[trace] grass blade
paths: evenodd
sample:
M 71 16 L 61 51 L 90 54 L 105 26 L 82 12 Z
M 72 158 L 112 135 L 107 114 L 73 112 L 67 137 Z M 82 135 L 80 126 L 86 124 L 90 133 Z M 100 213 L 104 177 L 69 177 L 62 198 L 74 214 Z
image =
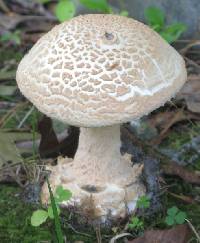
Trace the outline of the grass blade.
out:
M 60 222 L 57 209 L 55 201 L 50 185 L 48 178 L 47 180 L 48 188 L 50 195 L 51 204 L 53 211 L 55 226 L 56 233 L 58 241 L 58 243 L 62 243 L 64 242 L 63 240 L 63 236 Z

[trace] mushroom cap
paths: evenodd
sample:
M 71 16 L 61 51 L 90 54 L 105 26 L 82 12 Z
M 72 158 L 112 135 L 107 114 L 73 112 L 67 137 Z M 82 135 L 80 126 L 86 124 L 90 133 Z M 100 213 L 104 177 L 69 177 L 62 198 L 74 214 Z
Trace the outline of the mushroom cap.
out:
M 185 82 L 187 77 L 184 60 L 173 47 L 166 42 L 154 31 L 147 26 L 131 18 L 116 15 L 90 14 L 76 17 L 55 27 L 41 38 L 37 42 L 19 64 L 16 77 L 18 85 L 22 93 L 42 112 L 51 117 L 75 126 L 92 127 L 106 126 L 125 122 L 142 117 L 162 105 L 171 98 L 172 98 Z

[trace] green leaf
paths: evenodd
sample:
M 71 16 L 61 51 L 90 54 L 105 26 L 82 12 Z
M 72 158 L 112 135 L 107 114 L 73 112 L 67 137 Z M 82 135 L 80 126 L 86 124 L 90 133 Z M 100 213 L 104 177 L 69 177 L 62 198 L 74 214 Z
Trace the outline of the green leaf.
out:
M 21 43 L 20 33 L 22 33 L 18 30 L 17 30 L 13 32 L 8 32 L 4 34 L 0 37 L 0 41 L 5 42 L 10 41 L 17 45 L 20 45 Z
M 163 27 L 164 25 L 165 16 L 163 12 L 164 11 L 162 11 L 158 8 L 154 7 L 150 7 L 146 9 L 145 10 L 145 17 L 149 25 L 151 26 L 157 31 Z
M 160 33 L 163 38 L 168 42 L 171 43 L 175 41 L 180 37 L 182 33 L 186 31 L 187 27 L 183 24 L 179 23 L 174 23 L 176 24 L 171 24 L 173 25 L 168 26 Z
M 49 218 L 54 219 L 54 216 L 52 206 L 49 206 L 48 209 L 48 214 Z M 60 211 L 61 212 L 59 207 L 56 205 L 57 209 L 58 215 L 60 215 Z
M 10 71 L 0 71 L 0 79 L 3 80 L 11 79 L 15 79 L 16 73 L 16 71 L 14 70 Z
M 50 0 L 38 0 L 36 1 L 42 4 L 50 3 L 52 1 Z
M 178 213 L 179 209 L 175 206 L 172 207 L 167 210 L 167 213 L 168 215 L 173 217 Z
M 0 96 L 12 96 L 17 89 L 16 84 L 15 86 L 13 85 L 14 86 L 8 85 L 10 86 L 6 85 L 0 85 Z
M 179 211 L 181 212 L 177 212 L 179 213 L 175 216 L 175 220 L 177 224 L 183 224 L 184 223 L 187 216 L 185 212 Z
M 131 224 L 128 224 L 129 229 L 134 229 L 136 227 L 134 225 L 130 223 Z
M 74 3 L 70 0 L 61 0 L 56 6 L 55 12 L 56 16 L 60 22 L 63 22 L 72 18 L 73 16 L 74 18 L 75 12 L 75 7 Z
M 30 149 L 24 148 L 22 149 L 21 147 L 20 149 L 16 146 L 16 142 L 23 141 L 31 140 L 32 139 L 32 135 L 30 133 L 26 132 L 4 132 L 0 130 L 0 171 L 2 164 L 7 165 L 10 167 L 15 164 L 18 163 L 23 163 L 24 161 L 23 156 L 22 158 L 21 153 L 30 153 L 31 151 Z M 1 177 L 0 175 L 0 182 L 2 178 L 2 177 L 4 173 L 3 172 Z M 37 133 L 37 138 L 39 138 L 38 134 Z M 5 123 L 4 127 L 6 125 Z M 9 165 L 8 163 L 9 161 Z
M 15 142 L 17 139 L 16 133 L 9 133 L 0 131 L 0 170 L 2 165 L 8 163 L 6 162 L 17 163 L 22 163 L 23 161 L 23 159 L 17 147 L 16 146 Z M 30 136 L 29 137 L 30 139 Z
M 165 223 L 170 226 L 175 224 L 175 221 L 173 217 L 169 216 L 168 215 L 165 219 Z
M 131 224 L 135 226 L 137 226 L 140 221 L 138 217 L 133 217 L 131 220 Z
M 63 188 L 62 186 L 58 186 L 56 189 L 56 197 L 59 203 L 60 202 L 61 202 L 69 200 L 72 196 L 72 195 L 71 191 L 68 190 Z
M 150 204 L 150 200 L 147 196 L 143 195 L 145 196 L 141 196 L 138 200 L 137 203 L 137 207 L 140 208 L 149 208 Z
M 86 7 L 87 8 L 93 10 L 100 11 L 98 12 L 110 13 L 111 9 L 107 1 L 108 0 L 80 0 L 80 3 Z
M 186 25 L 185 25 L 181 23 L 176 23 L 172 24 L 166 27 L 165 30 L 166 32 L 174 35 L 179 35 L 183 33 L 183 32 L 187 30 L 187 29 Z
M 126 18 L 129 14 L 129 12 L 125 10 L 122 10 L 119 14 L 119 15 L 124 16 L 126 16 Z
M 48 213 L 44 210 L 38 210 L 34 211 L 31 217 L 31 225 L 36 227 L 40 225 L 46 221 L 48 217 Z
M 55 222 L 55 226 L 56 234 L 58 241 L 58 243 L 62 243 L 64 242 L 63 240 L 63 236 L 60 222 L 58 214 L 57 208 L 53 194 L 51 189 L 50 184 L 47 178 L 48 191 L 49 189 L 51 204 L 52 208 Z
M 132 217 L 131 219 L 131 223 L 128 225 L 130 229 L 137 228 L 138 229 L 142 229 L 143 227 L 143 222 L 137 217 Z
M 169 43 L 173 43 L 174 39 L 174 37 L 164 31 L 162 31 L 159 33 L 163 39 Z

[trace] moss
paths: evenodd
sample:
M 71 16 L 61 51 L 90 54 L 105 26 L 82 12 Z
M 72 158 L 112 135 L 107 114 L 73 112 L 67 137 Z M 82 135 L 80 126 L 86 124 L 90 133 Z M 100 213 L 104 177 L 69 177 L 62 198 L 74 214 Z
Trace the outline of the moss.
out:
M 189 129 L 188 131 L 188 127 L 182 126 L 181 132 L 179 126 L 178 129 L 175 128 L 171 130 L 169 134 L 163 142 L 162 141 L 161 147 L 163 148 L 167 148 L 177 150 L 184 144 L 190 141 L 191 139 L 191 133 Z
M 30 218 L 33 211 L 34 210 L 32 206 L 23 203 L 20 197 L 21 190 L 17 187 L 8 185 L 0 185 L 0 243 L 34 243 L 51 239 L 51 235 L 49 231 L 45 226 L 36 228 L 30 225 Z
M 0 48 L 1 55 L 0 56 L 0 61 L 1 63 L 6 61 L 9 60 L 15 59 L 17 62 L 20 61 L 23 55 L 22 53 L 18 51 L 18 47 L 12 47 L 10 48 Z
M 169 134 L 164 140 L 159 147 L 161 148 L 179 152 L 182 146 L 187 143 L 191 142 L 192 138 L 194 138 L 200 135 L 200 122 L 196 122 L 194 123 L 180 124 L 171 129 Z M 196 155 L 197 152 L 193 149 L 192 148 L 189 150 L 184 150 L 186 151 L 182 153 L 181 159 L 184 161 L 189 161 L 192 157 Z M 189 164 L 185 167 L 190 170 L 200 170 L 200 156 L 198 156 L 192 164 L 187 163 Z
M 21 198 L 21 188 L 11 185 L 0 185 L 0 243 L 35 243 L 43 241 L 47 241 L 51 242 L 55 237 L 53 221 L 50 221 L 45 224 L 38 227 L 34 227 L 30 225 L 30 220 L 32 212 L 37 209 L 33 206 L 24 203 Z M 64 216 L 66 217 L 62 217 L 63 227 L 63 233 L 70 242 L 79 241 L 87 242 L 88 243 L 92 243 L 96 241 L 96 235 L 93 227 L 87 227 L 83 225 L 78 227 L 78 231 L 76 232 L 77 228 L 71 225 L 68 215 Z

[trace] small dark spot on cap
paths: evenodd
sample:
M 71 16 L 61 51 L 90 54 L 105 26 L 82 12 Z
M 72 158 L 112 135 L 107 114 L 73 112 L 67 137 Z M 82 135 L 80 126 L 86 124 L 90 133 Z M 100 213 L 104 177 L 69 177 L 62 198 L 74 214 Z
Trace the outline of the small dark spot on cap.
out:
M 113 40 L 114 39 L 114 35 L 111 33 L 105 32 L 105 36 L 107 40 Z

